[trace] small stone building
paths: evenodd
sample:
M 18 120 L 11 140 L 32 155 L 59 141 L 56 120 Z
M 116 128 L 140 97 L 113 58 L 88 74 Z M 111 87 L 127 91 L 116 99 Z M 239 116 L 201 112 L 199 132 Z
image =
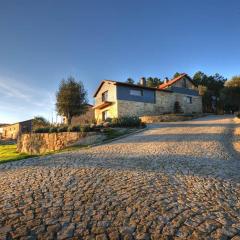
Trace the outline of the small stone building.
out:
M 12 124 L 7 125 L 2 127 L 2 138 L 9 139 L 13 139 L 13 140 L 17 139 L 20 134 L 24 133 L 28 133 L 32 131 L 32 120 L 27 120 L 25 121 L 24 121 Z
M 134 116 L 157 115 L 165 113 L 173 113 L 175 110 L 175 105 L 177 101 L 182 113 L 202 113 L 202 97 L 199 95 L 197 87 L 192 80 L 187 74 L 181 74 L 180 76 L 171 80 L 166 79 L 164 83 L 158 87 L 155 88 L 146 86 L 146 82 L 143 78 L 139 85 L 107 80 L 102 81 L 94 95 L 95 101 L 94 107 L 95 111 L 95 118 L 98 123 L 104 121 L 108 118 L 112 118 L 126 116 Z
M 89 104 L 86 104 L 87 111 L 83 114 L 79 116 L 74 116 L 71 120 L 71 125 L 74 126 L 80 125 L 89 124 L 93 123 L 95 118 L 94 112 L 93 105 Z M 64 124 L 67 124 L 67 119 L 65 116 L 63 119 Z

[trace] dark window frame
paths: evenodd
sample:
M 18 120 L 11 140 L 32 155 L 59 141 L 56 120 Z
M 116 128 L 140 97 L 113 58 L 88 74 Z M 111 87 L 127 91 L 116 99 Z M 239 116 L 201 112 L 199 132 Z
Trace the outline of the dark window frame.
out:
M 192 104 L 192 97 L 191 96 L 187 96 L 186 99 L 187 99 L 187 103 Z
M 108 101 L 108 90 L 102 93 L 102 102 L 107 101 Z
M 131 96 L 135 96 L 142 97 L 143 95 L 143 90 L 141 89 L 130 89 L 129 93 Z M 132 92 L 130 91 L 134 91 L 142 93 L 139 95 L 130 93 Z

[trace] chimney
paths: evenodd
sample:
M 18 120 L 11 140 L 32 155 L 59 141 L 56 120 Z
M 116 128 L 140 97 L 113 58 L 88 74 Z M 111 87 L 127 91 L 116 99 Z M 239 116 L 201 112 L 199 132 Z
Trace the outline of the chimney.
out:
M 144 77 L 143 76 L 140 80 L 140 85 L 145 86 L 146 86 L 146 78 Z
M 164 80 L 164 83 L 168 83 L 169 80 L 167 76 Z

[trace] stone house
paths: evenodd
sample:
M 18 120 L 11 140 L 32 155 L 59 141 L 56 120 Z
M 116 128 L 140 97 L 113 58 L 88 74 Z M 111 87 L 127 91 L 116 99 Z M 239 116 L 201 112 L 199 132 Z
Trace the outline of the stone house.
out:
M 17 139 L 20 134 L 24 133 L 28 133 L 32 131 L 32 120 L 27 120 L 25 121 L 24 121 L 12 124 L 7 125 L 2 127 L 2 138 L 9 139 Z
M 104 121 L 108 118 L 112 118 L 126 116 L 134 116 L 157 115 L 165 113 L 173 113 L 177 101 L 183 113 L 202 113 L 202 99 L 199 95 L 197 87 L 192 80 L 187 74 L 181 74 L 181 75 L 171 80 L 165 79 L 165 82 L 158 87 L 155 88 L 151 87 L 147 87 L 145 79 L 141 79 L 140 84 L 138 85 L 108 80 L 103 80 L 94 95 L 95 101 L 94 107 L 95 111 L 95 118 L 98 123 Z
M 80 125 L 89 124 L 93 123 L 95 118 L 94 112 L 93 105 L 89 104 L 86 104 L 86 107 L 87 109 L 85 113 L 79 116 L 74 116 L 71 120 L 71 125 L 74 126 Z M 63 120 L 64 124 L 67 124 L 67 118 L 65 117 L 63 117 Z
M 9 124 L 0 124 L 0 139 L 3 138 L 3 128 Z

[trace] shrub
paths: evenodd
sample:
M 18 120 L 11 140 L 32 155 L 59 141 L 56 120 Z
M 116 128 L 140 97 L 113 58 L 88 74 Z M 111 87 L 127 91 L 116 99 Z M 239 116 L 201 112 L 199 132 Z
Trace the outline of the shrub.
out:
M 67 126 L 63 126 L 58 128 L 58 132 L 67 132 L 68 131 L 68 127 Z
M 145 122 L 141 122 L 141 127 L 145 128 L 146 127 L 146 123 Z
M 236 115 L 239 119 L 240 117 L 240 113 L 239 111 Z
M 56 127 L 52 127 L 49 129 L 49 133 L 57 133 L 58 132 L 58 128 Z
M 90 126 L 88 125 L 84 125 L 80 127 L 80 131 L 83 132 L 90 132 L 91 130 Z
M 111 123 L 112 122 L 112 118 L 108 118 L 104 121 L 107 122 Z
M 141 122 L 140 118 L 136 117 L 122 117 L 120 118 L 113 118 L 112 120 L 112 124 L 110 124 L 114 127 L 139 127 L 141 126 Z
M 42 128 L 38 128 L 34 130 L 34 133 L 49 133 L 50 129 L 50 127 L 44 127 Z
M 80 132 L 80 126 L 71 126 L 73 127 L 68 127 L 68 132 Z

